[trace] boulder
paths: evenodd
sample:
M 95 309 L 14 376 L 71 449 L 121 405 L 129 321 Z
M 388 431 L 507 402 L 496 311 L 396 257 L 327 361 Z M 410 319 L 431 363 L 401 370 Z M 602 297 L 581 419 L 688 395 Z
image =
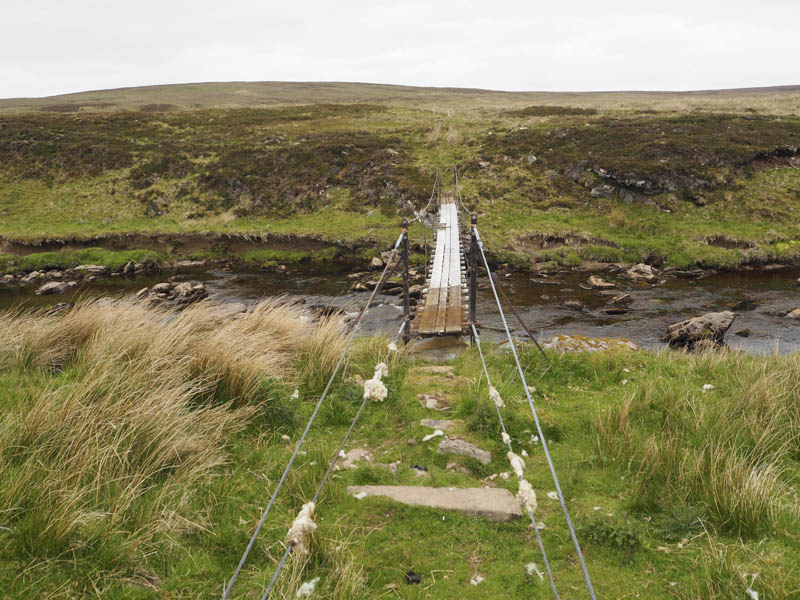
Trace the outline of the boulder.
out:
M 588 278 L 588 283 L 592 288 L 597 289 L 609 289 L 617 287 L 615 284 L 607 281 L 597 276 L 593 275 Z
M 649 283 L 656 281 L 657 277 L 657 272 L 649 265 L 641 263 L 632 267 L 625 272 L 625 276 L 632 281 L 641 281 Z
M 204 284 L 200 283 L 183 282 L 175 284 L 170 282 L 162 282 L 151 287 L 149 296 L 152 301 L 169 301 L 179 304 L 189 304 L 206 298 L 208 294 Z M 140 290 L 136 297 L 140 297 L 146 293 L 144 290 Z
M 172 298 L 176 303 L 183 304 L 193 303 L 206 298 L 208 294 L 204 284 L 198 283 L 183 282 L 174 286 L 172 293 Z
M 409 286 L 409 297 L 411 298 L 420 299 L 423 293 L 425 286 L 417 284 L 418 285 L 413 285 Z
M 27 285 L 35 283 L 43 279 L 44 277 L 42 273 L 38 271 L 33 271 L 23 276 L 19 281 L 19 285 Z
M 50 295 L 63 293 L 77 286 L 77 283 L 73 281 L 64 282 L 58 281 L 51 281 L 40 286 L 36 293 L 38 295 Z
M 686 348 L 692 351 L 696 344 L 702 340 L 709 340 L 717 345 L 723 344 L 725 334 L 731 326 L 736 317 L 735 313 L 728 311 L 710 313 L 673 324 L 668 327 L 664 341 L 674 348 Z
M 381 258 L 375 257 L 371 260 L 369 267 L 370 269 L 375 270 L 382 269 L 385 265 L 384 261 Z
M 163 282 L 153 285 L 151 291 L 151 295 L 162 296 L 170 295 L 174 287 L 174 284 L 167 282 Z
M 800 309 L 794 309 L 786 314 L 784 318 L 795 319 L 800 319 Z
M 439 445 L 437 449 L 437 454 L 455 454 L 472 458 L 484 465 L 488 465 L 492 459 L 491 453 L 459 438 L 451 438 L 446 436 Z
M 0 284 L 9 285 L 15 284 L 16 282 L 16 278 L 11 274 L 6 274 L 2 276 L 0 276 Z
M 123 269 L 123 273 L 126 274 L 131 274 L 135 271 L 135 267 L 133 261 L 129 261 L 126 264 Z

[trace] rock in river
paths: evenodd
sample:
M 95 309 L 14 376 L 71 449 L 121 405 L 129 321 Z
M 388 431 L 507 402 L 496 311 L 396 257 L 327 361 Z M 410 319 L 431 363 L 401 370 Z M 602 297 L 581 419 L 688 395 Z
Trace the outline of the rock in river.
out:
M 733 312 L 728 311 L 710 313 L 673 324 L 668 326 L 666 336 L 662 339 L 672 347 L 694 349 L 695 345 L 702 340 L 707 340 L 719 345 L 723 344 L 725 334 L 731 326 L 736 316 Z
M 607 281 L 597 276 L 593 275 L 588 278 L 588 283 L 592 288 L 597 289 L 609 289 L 617 287 L 615 284 Z
M 642 281 L 651 283 L 657 280 L 657 272 L 649 265 L 641 263 L 632 267 L 625 272 L 625 276 L 632 281 Z
M 77 283 L 73 281 L 64 282 L 58 281 L 51 281 L 40 286 L 36 293 L 38 295 L 50 295 L 63 293 L 77 286 Z

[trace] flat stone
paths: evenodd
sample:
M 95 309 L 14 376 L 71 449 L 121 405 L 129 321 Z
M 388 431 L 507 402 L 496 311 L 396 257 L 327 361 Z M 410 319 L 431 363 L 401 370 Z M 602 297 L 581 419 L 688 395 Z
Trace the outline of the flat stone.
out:
M 430 366 L 423 366 L 414 368 L 412 372 L 416 373 L 434 375 L 446 375 L 455 373 L 455 367 L 451 366 L 443 365 L 432 365 Z
M 450 409 L 449 403 L 441 394 L 435 393 L 422 393 L 418 395 L 418 400 L 423 408 L 432 409 L 439 411 L 446 411 Z
M 349 495 L 364 494 L 369 497 L 385 497 L 410 506 L 420 506 L 452 511 L 469 516 L 477 516 L 492 521 L 501 522 L 522 517 L 522 512 L 516 499 L 510 491 L 500 488 L 438 488 L 426 486 L 348 486 L 346 491 Z
M 484 465 L 488 465 L 492 459 L 491 453 L 459 438 L 455 438 L 445 437 L 439 445 L 437 449 L 437 454 L 455 454 L 472 458 Z
M 785 318 L 794 319 L 800 319 L 800 309 L 796 309 L 791 311 L 785 315 Z
M 372 457 L 369 451 L 359 448 L 354 448 L 347 452 L 345 458 L 340 457 L 341 467 L 349 469 L 356 469 L 357 467 L 356 462 L 364 462 L 368 463 L 372 461 Z
M 423 419 L 419 422 L 421 426 L 430 428 L 435 430 L 438 429 L 444 431 L 448 431 L 456 425 L 456 422 L 452 420 L 428 419 Z

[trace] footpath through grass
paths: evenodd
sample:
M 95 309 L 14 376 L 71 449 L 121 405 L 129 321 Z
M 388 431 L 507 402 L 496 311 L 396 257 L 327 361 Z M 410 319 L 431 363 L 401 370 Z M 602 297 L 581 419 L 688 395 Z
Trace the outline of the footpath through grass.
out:
M 164 313 L 133 305 L 93 303 L 61 315 L 4 314 L 0 319 L 0 389 L 4 403 L 0 437 L 0 583 L 8 597 L 206 598 L 220 595 L 291 453 L 342 345 L 341 331 L 335 321 L 311 322 L 295 307 L 272 303 L 239 320 L 217 323 L 212 308 L 201 305 L 164 325 Z M 798 489 L 800 482 L 800 408 L 797 404 L 800 356 L 749 356 L 732 352 L 696 356 L 638 351 L 540 357 L 533 348 L 520 351 L 560 479 L 599 598 L 739 598 L 750 588 L 765 598 L 793 598 L 800 592 Z M 318 598 L 550 598 L 549 586 L 524 568 L 531 562 L 543 567 L 533 534 L 525 520 L 496 523 L 432 509 L 413 508 L 378 499 L 357 500 L 344 492 L 350 484 L 401 484 L 457 487 L 503 486 L 516 493 L 515 479 L 495 475 L 511 471 L 475 349 L 457 356 L 451 374 L 430 374 L 409 357 L 393 355 L 386 401 L 369 404 L 346 449 L 368 447 L 374 462 L 334 473 L 316 508 L 318 528 L 308 555 L 294 556 L 279 583 L 279 598 L 293 599 L 299 583 L 319 577 Z M 313 492 L 363 396 L 359 378 L 369 377 L 386 350 L 386 339 L 360 339 L 344 374 L 325 403 L 235 590 L 237 599 L 257 596 L 271 575 L 293 517 Z M 553 487 L 510 356 L 499 348 L 485 346 L 492 379 L 506 403 L 504 415 L 516 452 L 528 452 L 526 473 L 538 495 L 542 534 L 563 599 L 587 597 L 558 503 L 547 496 Z M 435 453 L 440 437 L 423 443 L 422 417 L 456 419 L 454 434 L 493 452 L 490 465 Z M 437 391 L 452 407 L 443 415 L 421 407 L 416 395 Z M 422 575 L 421 585 L 406 585 L 403 575 L 410 569 Z M 410 465 L 425 465 L 428 474 L 420 478 Z M 400 460 L 396 475 L 382 465 Z M 486 579 L 478 586 L 469 583 L 478 574 Z

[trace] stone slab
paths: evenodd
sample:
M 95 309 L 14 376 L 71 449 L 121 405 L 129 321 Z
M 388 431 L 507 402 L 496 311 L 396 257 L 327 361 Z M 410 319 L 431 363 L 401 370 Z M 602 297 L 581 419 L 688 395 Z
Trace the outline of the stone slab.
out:
M 369 497 L 385 497 L 410 506 L 420 506 L 454 511 L 464 515 L 481 517 L 491 521 L 500 522 L 522 517 L 522 512 L 516 499 L 510 491 L 500 488 L 438 488 L 426 486 L 348 486 L 346 492 L 351 495 L 364 494 Z
M 459 438 L 455 438 L 445 437 L 442 441 L 437 449 L 437 453 L 442 454 L 455 454 L 472 458 L 484 465 L 488 465 L 492 459 L 491 453 Z

